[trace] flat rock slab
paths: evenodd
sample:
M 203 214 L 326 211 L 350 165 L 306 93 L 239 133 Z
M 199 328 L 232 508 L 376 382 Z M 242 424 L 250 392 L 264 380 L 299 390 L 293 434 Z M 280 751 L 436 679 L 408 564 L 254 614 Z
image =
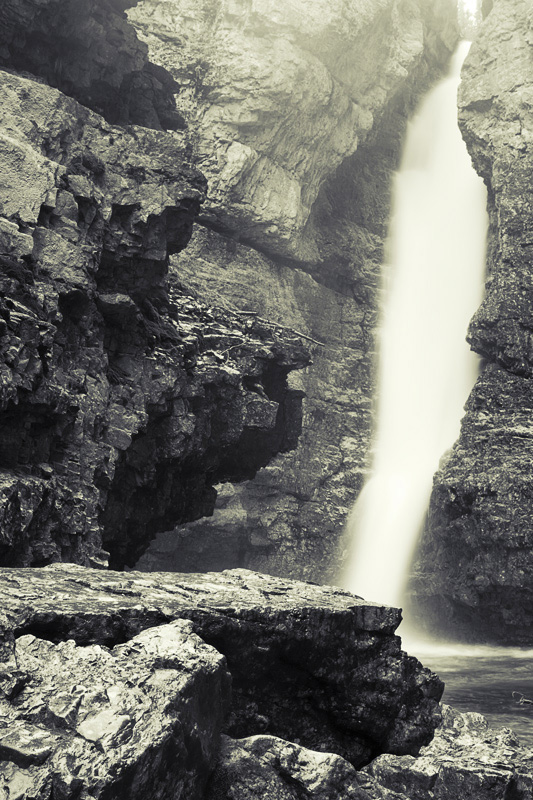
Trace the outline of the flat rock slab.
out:
M 111 646 L 127 641 L 144 629 L 182 619 L 192 620 L 194 632 L 226 657 L 233 684 L 233 702 L 225 731 L 237 737 L 259 734 L 275 735 L 315 749 L 339 754 L 358 767 L 380 753 L 415 753 L 430 740 L 440 717 L 438 705 L 443 686 L 439 679 L 402 651 L 400 640 L 393 634 L 401 618 L 400 610 L 377 605 L 335 588 L 283 580 L 243 570 L 201 574 L 153 573 L 121 573 L 100 571 L 69 564 L 58 564 L 38 569 L 1 569 L 0 574 L 0 601 L 6 616 L 6 638 L 28 634 L 58 642 L 72 639 L 79 645 L 97 644 Z
M 224 657 L 193 633 L 192 622 L 181 620 L 145 631 L 111 650 L 99 644 L 79 646 L 72 640 L 55 644 L 28 634 L 17 639 L 15 647 L 16 669 L 5 672 L 0 687 L 0 798 L 100 798 L 119 797 L 160 799 L 170 797 L 188 800 L 202 797 L 204 786 L 216 758 L 223 718 L 230 699 L 230 680 Z

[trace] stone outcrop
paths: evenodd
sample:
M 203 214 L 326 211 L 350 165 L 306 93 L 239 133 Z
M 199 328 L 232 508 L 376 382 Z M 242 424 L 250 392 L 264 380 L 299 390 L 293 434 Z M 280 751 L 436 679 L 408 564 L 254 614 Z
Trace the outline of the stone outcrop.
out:
M 231 676 L 233 698 L 224 730 L 232 736 L 271 735 L 298 742 L 309 748 L 336 753 L 359 767 L 381 752 L 415 753 L 430 740 L 439 719 L 438 701 L 444 687 L 435 675 L 401 651 L 400 640 L 393 634 L 400 620 L 400 611 L 372 604 L 338 589 L 282 580 L 242 570 L 196 575 L 99 571 L 68 564 L 55 564 L 40 569 L 2 569 L 0 586 L 3 614 L 3 657 L 9 666 L 13 644 L 54 653 L 73 652 L 73 671 L 78 660 L 94 652 L 105 673 L 110 653 L 134 652 L 138 641 L 141 654 L 150 629 L 157 642 L 167 634 L 157 627 L 188 619 L 193 625 L 184 635 L 193 633 L 224 656 Z M 16 716 L 25 714 L 24 673 L 13 673 L 7 691 Z M 176 627 L 175 658 L 181 658 L 183 629 Z M 95 703 L 95 715 L 113 710 Z M 215 730 L 219 712 L 215 711 L 213 724 Z M 55 651 L 46 641 L 57 644 Z
M 486 297 L 472 321 L 469 334 L 470 346 L 484 357 L 484 369 L 468 401 L 460 438 L 436 476 L 427 529 L 413 585 L 415 600 L 423 610 L 420 615 L 428 625 L 477 640 L 531 644 L 533 640 L 533 508 L 531 403 L 533 364 L 531 345 L 533 303 L 531 230 L 533 223 L 533 206 L 530 189 L 533 178 L 532 104 L 533 82 L 531 51 L 533 40 L 530 5 L 524 0 L 498 0 L 488 15 L 465 63 L 459 100 L 461 128 L 477 171 L 482 175 L 489 190 L 490 232 Z
M 266 797 L 278 800 L 338 800 L 341 796 L 345 800 L 360 800 L 364 797 L 359 790 L 358 774 L 351 764 L 339 756 L 314 751 L 275 737 L 261 735 L 237 740 L 224 736 L 220 756 L 206 792 L 206 800 L 259 800 Z
M 318 753 L 273 737 L 257 736 L 236 741 L 224 736 L 218 763 L 208 785 L 206 800 L 259 800 L 264 797 L 275 797 L 280 800 L 421 800 L 448 800 L 452 798 L 467 798 L 471 800 L 529 800 L 533 789 L 532 752 L 520 750 L 516 739 L 509 730 L 495 731 L 488 729 L 486 721 L 479 714 L 461 714 L 444 705 L 443 718 L 432 743 L 423 749 L 419 757 L 382 755 L 361 771 L 357 771 L 343 759 L 328 753 Z
M 150 57 L 169 71 L 181 87 L 176 102 L 191 131 L 193 160 L 208 177 L 209 192 L 189 247 L 171 260 L 178 279 L 205 297 L 293 328 L 311 337 L 313 364 L 298 384 L 305 391 L 303 432 L 296 452 L 278 457 L 251 482 L 223 489 L 211 520 L 162 533 L 138 567 L 188 569 L 217 568 L 240 565 L 282 575 L 332 581 L 338 572 L 343 524 L 364 480 L 371 424 L 376 303 L 388 217 L 391 172 L 397 165 L 405 122 L 422 92 L 442 74 L 457 38 L 454 3 L 378 1 L 293 3 L 216 0 L 143 0 L 127 13 L 149 47 Z
M 485 800 L 504 798 L 516 800 L 527 800 L 531 795 L 533 787 L 532 751 L 521 748 L 517 739 L 509 729 L 494 730 L 489 728 L 485 719 L 477 713 L 461 713 L 447 706 L 443 706 L 443 719 L 432 742 L 424 748 L 418 758 L 382 755 L 362 771 L 373 780 L 368 790 L 370 798 L 379 798 L 391 791 L 394 800 L 445 800 L 452 797 Z M 374 794 L 373 784 L 377 784 L 378 791 Z
M 308 354 L 299 337 L 252 319 L 214 310 L 187 294 L 177 280 L 167 281 L 168 257 L 186 245 L 205 192 L 205 181 L 187 157 L 188 142 L 183 133 L 113 127 L 101 117 L 48 85 L 5 72 L 1 74 L 0 150 L 3 191 L 0 208 L 1 301 L 0 560 L 2 564 L 35 565 L 61 560 L 104 565 L 110 551 L 114 567 L 134 562 L 155 532 L 211 512 L 215 499 L 214 482 L 249 478 L 277 452 L 294 446 L 301 427 L 301 390 L 287 387 L 287 373 L 308 363 Z

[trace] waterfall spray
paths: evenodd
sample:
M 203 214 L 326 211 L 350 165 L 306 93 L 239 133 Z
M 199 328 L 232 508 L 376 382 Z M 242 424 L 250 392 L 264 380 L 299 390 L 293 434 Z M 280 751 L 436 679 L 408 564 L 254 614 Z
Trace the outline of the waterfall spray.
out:
M 379 345 L 378 402 L 374 456 L 370 480 L 366 483 L 348 521 L 352 551 L 344 579 L 345 587 L 367 599 L 399 605 L 407 575 L 430 496 L 433 475 L 444 452 L 457 438 L 463 407 L 477 375 L 478 361 L 464 340 L 468 322 L 481 301 L 484 271 L 487 222 L 485 186 L 474 170 L 457 125 L 456 97 L 461 67 L 470 43 L 462 42 L 453 60 L 449 76 L 428 94 L 408 129 L 401 166 L 395 181 L 389 243 L 389 263 L 384 270 L 383 303 Z

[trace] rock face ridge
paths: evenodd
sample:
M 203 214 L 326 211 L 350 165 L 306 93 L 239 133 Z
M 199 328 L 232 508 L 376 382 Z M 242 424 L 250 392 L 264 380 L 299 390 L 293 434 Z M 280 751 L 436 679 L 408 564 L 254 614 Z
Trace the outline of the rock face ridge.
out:
M 21 784 L 39 780 L 43 786 L 95 789 L 97 798 L 113 796 L 130 782 L 139 798 L 160 763 L 158 792 L 175 785 L 181 796 L 201 796 L 193 774 L 203 770 L 204 781 L 213 766 L 222 717 L 229 706 L 224 730 L 237 737 L 262 734 L 300 741 L 304 746 L 335 752 L 359 767 L 381 752 L 415 753 L 430 739 L 439 720 L 438 701 L 443 688 L 439 679 L 402 651 L 394 631 L 400 620 L 400 611 L 369 603 L 341 590 L 272 578 L 241 570 L 199 575 L 97 571 L 75 565 L 57 564 L 42 568 L 2 570 L 1 705 L 7 725 L 0 725 L 1 774 Z M 167 740 L 182 768 L 172 770 L 172 756 L 166 753 Z M 91 772 L 86 765 L 93 752 L 96 762 Z
M 344 521 L 363 481 L 371 424 L 376 297 L 388 217 L 391 174 L 397 164 L 405 121 L 420 94 L 441 74 L 458 37 L 453 2 L 335 2 L 293 3 L 214 0 L 143 0 L 128 12 L 155 61 L 166 68 L 181 86 L 176 105 L 191 129 L 193 160 L 208 177 L 209 192 L 189 247 L 172 260 L 172 267 L 186 285 L 204 296 L 293 328 L 312 338 L 313 366 L 297 379 L 305 392 L 303 433 L 295 453 L 276 459 L 250 483 L 222 489 L 212 519 L 160 535 L 139 566 L 144 569 L 196 569 L 244 566 L 279 574 L 322 580 L 333 579 L 338 570 Z
M 530 190 L 533 166 L 532 126 L 533 71 L 530 56 L 533 34 L 530 6 L 526 1 L 498 0 L 488 15 L 465 63 L 459 100 L 461 128 L 476 168 L 489 188 L 490 235 L 486 297 L 472 321 L 469 334 L 470 345 L 485 358 L 484 368 L 468 402 L 459 440 L 436 477 L 429 520 L 413 589 L 427 623 L 479 640 L 531 644 L 533 640 L 532 600 L 533 594 L 533 486 L 531 480 L 531 328 L 532 308 L 531 231 L 533 212 Z
M 45 83 L 2 71 L 0 127 L 2 197 L 0 206 L 1 312 L 0 563 L 30 565 L 62 560 L 105 565 L 110 551 L 112 565 L 121 566 L 138 558 L 153 532 L 210 512 L 215 500 L 214 482 L 249 478 L 277 452 L 294 446 L 301 427 L 301 390 L 287 387 L 287 373 L 308 363 L 308 355 L 299 338 L 252 319 L 215 311 L 186 293 L 177 280 L 167 281 L 169 255 L 185 247 L 205 193 L 205 180 L 190 162 L 186 135 L 140 127 L 119 128 Z

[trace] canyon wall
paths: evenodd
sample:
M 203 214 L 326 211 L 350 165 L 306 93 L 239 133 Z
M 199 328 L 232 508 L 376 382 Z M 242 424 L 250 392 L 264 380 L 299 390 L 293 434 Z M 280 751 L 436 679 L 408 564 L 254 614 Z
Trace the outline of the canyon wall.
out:
M 457 39 L 454 3 L 383 0 L 376 2 L 255 2 L 251 0 L 143 0 L 128 12 L 153 60 L 166 68 L 181 87 L 175 101 L 191 132 L 192 160 L 208 178 L 209 190 L 188 248 L 171 259 L 171 270 L 186 287 L 212 303 L 239 310 L 244 318 L 268 319 L 282 329 L 302 332 L 314 363 L 304 372 L 293 375 L 293 386 L 305 392 L 302 433 L 296 451 L 278 456 L 250 482 L 220 486 L 213 516 L 160 534 L 138 564 L 139 569 L 213 569 L 240 566 L 322 581 L 335 579 L 342 554 L 342 526 L 365 478 L 372 417 L 374 340 L 380 273 L 384 255 L 392 171 L 397 165 L 406 119 L 423 91 L 442 74 Z
M 119 568 L 135 564 L 155 535 L 160 534 L 140 568 L 196 569 L 247 566 L 323 580 L 334 576 L 340 556 L 342 525 L 364 477 L 371 422 L 376 299 L 388 213 L 391 171 L 396 164 L 406 117 L 421 93 L 443 70 L 457 37 L 452 1 L 382 0 L 378 2 L 291 4 L 218 1 L 8 0 L 0 25 L 2 196 L 0 223 L 2 278 L 1 563 L 32 566 L 59 560 Z
M 294 447 L 301 428 L 301 389 L 288 386 L 287 375 L 310 361 L 299 336 L 201 304 L 168 275 L 168 258 L 186 245 L 206 192 L 206 180 L 190 161 L 188 136 L 180 130 L 163 130 L 162 121 L 173 122 L 172 78 L 161 68 L 148 69 L 147 51 L 126 21 L 109 3 L 72 2 L 9 3 L 2 18 L 2 59 L 11 66 L 0 74 L 0 169 L 2 185 L 0 220 L 1 297 L 0 302 L 1 401 L 0 446 L 0 564 L 32 566 L 60 560 L 100 566 L 133 564 L 155 532 L 211 512 L 216 495 L 213 485 L 221 480 L 248 479 L 276 453 Z M 130 83 L 133 88 L 128 109 L 117 110 L 113 91 L 124 97 Z M 148 82 L 142 114 L 137 105 L 140 84 Z M 66 28 L 56 37 L 57 13 Z M 82 38 L 95 60 L 85 59 Z M 154 71 L 165 81 L 147 80 Z M 103 114 L 124 124 L 113 125 Z
M 467 403 L 460 438 L 437 473 L 425 536 L 412 585 L 420 616 L 428 626 L 477 640 L 532 645 L 533 639 L 533 533 L 532 422 L 533 244 L 532 240 L 533 210 L 531 187 L 533 176 L 533 64 L 531 58 L 533 27 L 530 4 L 524 0 L 496 0 L 487 17 L 465 63 L 459 101 L 461 129 L 476 168 L 488 187 L 490 224 L 486 297 L 472 321 L 468 337 L 471 347 L 484 358 L 482 373 Z

